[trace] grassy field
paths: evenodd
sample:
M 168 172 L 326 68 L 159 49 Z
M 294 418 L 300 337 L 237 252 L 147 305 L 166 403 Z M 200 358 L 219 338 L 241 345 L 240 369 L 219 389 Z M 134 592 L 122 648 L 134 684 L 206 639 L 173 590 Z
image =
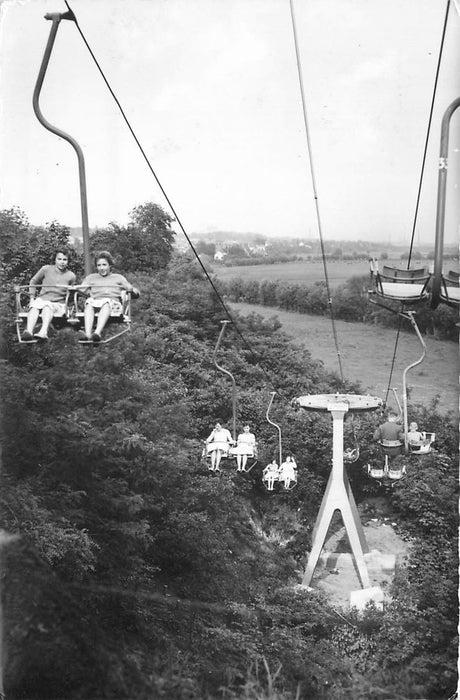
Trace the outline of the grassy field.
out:
M 298 261 L 300 262 L 280 263 L 269 265 L 261 265 L 226 267 L 213 264 L 213 271 L 219 279 L 227 280 L 239 277 L 246 279 L 259 281 L 264 280 L 280 280 L 298 284 L 312 284 L 317 281 L 325 279 L 322 261 Z M 328 277 L 331 288 L 341 284 L 351 277 L 356 276 L 369 276 L 369 262 L 363 261 L 327 261 L 327 268 Z M 406 262 L 399 259 L 384 261 L 387 265 L 405 268 Z M 448 261 L 448 268 L 458 270 L 457 261 Z M 384 262 L 380 260 L 379 265 L 381 271 Z
M 352 381 L 360 381 L 364 391 L 385 398 L 396 336 L 396 330 L 344 321 L 335 321 L 344 377 Z M 457 343 L 426 338 L 427 352 L 424 362 L 408 372 L 407 378 L 410 398 L 414 403 L 428 404 L 436 395 L 440 396 L 439 410 L 458 412 L 458 374 L 459 364 Z M 231 303 L 230 307 L 244 314 L 254 312 L 266 317 L 278 316 L 285 332 L 292 336 L 295 342 L 302 343 L 311 353 L 312 357 L 321 360 L 327 369 L 338 372 L 338 361 L 332 334 L 331 323 L 328 318 L 283 311 L 277 309 L 242 303 Z M 402 402 L 402 377 L 404 369 L 421 356 L 422 349 L 414 333 L 407 332 L 400 335 L 397 356 L 393 374 L 392 387 L 398 388 L 398 394 Z

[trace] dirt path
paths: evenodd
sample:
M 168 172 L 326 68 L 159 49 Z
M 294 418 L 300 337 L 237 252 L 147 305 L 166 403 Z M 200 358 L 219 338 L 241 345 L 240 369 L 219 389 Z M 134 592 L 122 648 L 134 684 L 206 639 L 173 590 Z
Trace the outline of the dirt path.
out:
M 396 570 L 405 561 L 410 545 L 399 536 L 397 519 L 391 511 L 387 500 L 383 497 L 371 497 L 362 502 L 358 507 L 365 536 L 370 552 L 366 557 L 371 586 L 379 586 L 387 599 L 390 586 Z M 332 604 L 346 610 L 350 607 L 350 592 L 360 590 L 361 586 L 354 564 L 345 528 L 340 526 L 326 541 L 320 563 L 315 572 L 311 585 L 325 593 Z M 387 560 L 391 561 L 390 565 L 383 568 L 379 565 Z M 394 568 L 392 565 L 394 557 Z
M 337 320 L 336 325 L 344 377 L 352 381 L 360 381 L 365 391 L 385 398 L 396 336 L 396 330 Z M 425 341 L 427 346 L 426 358 L 423 363 L 408 372 L 408 387 L 410 399 L 415 403 L 429 404 L 436 395 L 440 396 L 438 409 L 442 412 L 451 411 L 458 416 L 458 380 L 459 362 L 458 347 L 456 343 L 427 337 Z M 333 340 L 330 319 L 322 317 L 282 311 L 275 308 L 243 303 L 232 303 L 230 307 L 244 314 L 255 312 L 266 318 L 278 316 L 285 332 L 292 336 L 295 342 L 301 344 L 310 351 L 313 358 L 321 360 L 328 370 L 338 371 L 338 360 Z M 402 402 L 402 378 L 404 369 L 421 356 L 421 346 L 415 334 L 404 332 L 400 336 L 391 386 L 397 388 L 399 397 Z

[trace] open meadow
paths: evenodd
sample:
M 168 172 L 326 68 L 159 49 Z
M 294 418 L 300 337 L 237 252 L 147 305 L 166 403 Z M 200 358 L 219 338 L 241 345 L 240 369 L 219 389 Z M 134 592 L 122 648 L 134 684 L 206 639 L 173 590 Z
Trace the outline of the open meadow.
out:
M 343 372 L 346 379 L 361 382 L 364 391 L 385 398 L 396 337 L 396 330 L 359 323 L 335 320 Z M 408 388 L 412 402 L 427 405 L 435 396 L 439 396 L 439 410 L 444 413 L 451 411 L 458 415 L 458 388 L 459 360 L 458 347 L 455 342 L 438 340 L 426 336 L 427 353 L 424 362 L 408 372 Z M 294 342 L 300 343 L 311 352 L 312 357 L 322 361 L 328 370 L 340 371 L 329 318 L 284 311 L 274 308 L 244 303 L 230 303 L 231 308 L 245 314 L 253 312 L 266 318 L 277 316 L 282 325 L 282 329 L 293 338 Z M 421 356 L 421 347 L 415 333 L 405 332 L 400 334 L 396 359 L 391 386 L 397 388 L 399 397 L 402 402 L 402 378 L 404 369 Z
M 324 269 L 322 261 L 313 261 L 306 260 L 293 262 L 259 265 L 227 267 L 213 263 L 212 268 L 215 275 L 224 281 L 240 277 L 246 279 L 258 281 L 267 280 L 273 281 L 277 280 L 289 282 L 295 284 L 310 284 L 324 280 Z M 332 288 L 343 283 L 348 279 L 355 276 L 369 276 L 369 262 L 365 260 L 341 261 L 327 261 L 328 278 Z M 379 269 L 382 270 L 384 264 L 391 266 L 404 268 L 407 264 L 407 260 L 395 259 L 390 259 L 383 261 L 379 261 Z M 445 266 L 449 269 L 458 270 L 458 262 L 450 259 Z

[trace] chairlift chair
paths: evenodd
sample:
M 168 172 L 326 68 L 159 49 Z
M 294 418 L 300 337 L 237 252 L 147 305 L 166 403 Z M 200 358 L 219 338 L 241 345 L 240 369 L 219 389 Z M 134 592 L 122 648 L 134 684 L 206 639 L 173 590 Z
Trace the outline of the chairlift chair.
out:
M 26 323 L 29 312 L 29 303 L 33 297 L 30 291 L 30 285 L 15 285 L 14 290 L 15 296 L 16 316 L 15 320 L 18 342 L 22 344 L 33 344 L 38 342 L 37 338 L 33 338 L 29 340 L 23 340 L 22 335 L 23 327 Z M 58 329 L 62 328 L 67 325 L 74 326 L 74 310 L 73 305 L 70 300 L 71 298 L 71 290 L 66 287 L 66 295 L 64 303 L 64 308 L 62 312 L 53 314 L 52 324 L 53 328 Z M 35 289 L 41 289 L 44 285 L 35 285 Z
M 440 300 L 452 307 L 457 308 L 460 306 L 460 290 L 459 283 L 460 273 L 455 271 L 450 270 L 447 274 L 441 276 L 440 296 Z
M 292 459 L 295 466 L 295 470 L 291 482 L 287 488 L 281 485 L 283 481 L 280 477 L 279 471 L 277 476 L 274 480 L 273 489 L 269 489 L 269 481 L 262 476 L 262 482 L 267 491 L 280 493 L 281 492 L 287 492 L 292 490 L 296 486 L 298 481 L 297 468 L 297 463 L 294 456 L 290 453 L 289 455 Z M 268 407 L 267 406 L 266 417 L 267 421 L 277 429 L 278 433 L 278 456 L 279 464 L 278 471 L 286 460 L 283 461 L 282 436 L 280 426 L 271 419 L 269 414 L 276 392 L 271 392 L 271 396 Z
M 430 274 L 426 268 L 412 269 L 400 269 L 387 266 L 383 266 L 382 272 L 379 272 L 377 260 L 371 260 L 371 278 L 372 288 L 369 292 L 369 300 L 374 303 L 379 303 L 374 300 L 376 296 L 384 299 L 398 301 L 404 303 L 417 303 L 428 299 L 429 295 L 429 288 Z
M 232 373 L 217 363 L 217 354 L 221 344 L 225 331 L 226 327 L 229 322 L 228 320 L 223 320 L 221 329 L 213 354 L 213 361 L 217 369 L 230 378 L 232 383 L 232 428 L 231 432 L 233 441 L 233 445 L 226 446 L 220 461 L 219 468 L 226 471 L 234 468 L 237 463 L 238 448 L 237 444 L 236 425 L 237 401 L 236 382 Z M 244 472 L 248 472 L 257 464 L 258 450 L 257 442 L 255 444 L 252 453 L 247 455 L 248 459 L 245 466 Z M 206 463 L 211 456 L 211 451 L 208 444 L 205 442 L 202 452 L 202 458 Z
M 405 444 L 399 440 L 382 440 L 378 442 L 384 453 L 384 464 L 373 466 L 369 464 L 367 466 L 368 475 L 372 478 L 376 480 L 382 485 L 387 481 L 392 482 L 392 486 L 406 475 L 406 465 L 393 462 L 392 458 L 399 456 L 402 452 Z
M 409 449 L 411 454 L 418 455 L 429 454 L 432 450 L 432 445 L 435 441 L 436 435 L 437 434 L 428 432 L 422 432 L 422 439 L 418 441 L 409 441 Z
M 79 343 L 85 345 L 95 345 L 106 344 L 118 338 L 129 331 L 131 327 L 131 303 L 132 293 L 125 290 L 120 290 L 120 306 L 112 310 L 105 328 L 112 326 L 117 329 L 111 334 L 96 343 L 89 339 L 80 339 Z M 75 293 L 75 311 L 74 315 L 77 323 L 80 328 L 84 327 L 84 302 L 87 296 L 78 290 Z M 97 320 L 98 314 L 98 309 L 95 309 L 95 320 Z

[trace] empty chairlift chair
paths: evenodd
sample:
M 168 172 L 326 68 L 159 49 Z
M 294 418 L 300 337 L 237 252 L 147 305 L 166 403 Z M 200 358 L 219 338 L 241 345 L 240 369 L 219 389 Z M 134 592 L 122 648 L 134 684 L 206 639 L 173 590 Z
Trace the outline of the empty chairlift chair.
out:
M 442 274 L 440 292 L 440 300 L 450 306 L 459 308 L 460 304 L 460 290 L 459 283 L 460 273 L 452 270 L 445 275 Z
M 378 269 L 378 262 L 375 260 L 371 260 L 371 276 L 372 288 L 369 292 L 369 299 L 375 303 L 375 297 L 379 297 L 383 299 L 399 301 L 403 303 L 414 303 L 426 300 L 429 296 L 429 286 L 430 274 L 426 268 L 412 269 L 407 270 L 387 266 L 383 266 L 382 273 Z

